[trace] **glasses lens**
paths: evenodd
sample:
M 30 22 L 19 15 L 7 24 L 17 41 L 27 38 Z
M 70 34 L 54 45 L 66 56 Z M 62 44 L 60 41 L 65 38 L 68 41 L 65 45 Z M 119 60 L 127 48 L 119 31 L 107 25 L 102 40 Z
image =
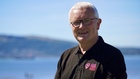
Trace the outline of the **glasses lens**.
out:
M 91 19 L 86 19 L 82 21 L 84 22 L 83 23 L 86 25 L 90 24 L 91 23 Z
M 76 21 L 74 22 L 73 23 L 74 26 L 79 26 L 80 25 L 80 21 Z

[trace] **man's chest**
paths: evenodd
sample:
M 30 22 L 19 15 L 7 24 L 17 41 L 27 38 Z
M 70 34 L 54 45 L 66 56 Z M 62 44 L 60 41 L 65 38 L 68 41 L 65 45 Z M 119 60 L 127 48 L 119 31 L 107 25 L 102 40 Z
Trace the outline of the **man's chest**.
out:
M 72 56 L 74 57 L 70 57 L 66 62 L 65 60 L 66 64 L 65 62 L 65 67 L 63 67 L 63 69 L 61 77 L 63 79 L 94 79 L 95 75 L 95 73 L 96 75 L 98 70 L 98 73 L 102 73 L 100 72 L 99 72 L 101 68 L 100 67 L 102 66 L 101 63 L 100 63 L 94 59 L 92 58 L 93 59 L 83 58 L 79 59 L 79 58 Z

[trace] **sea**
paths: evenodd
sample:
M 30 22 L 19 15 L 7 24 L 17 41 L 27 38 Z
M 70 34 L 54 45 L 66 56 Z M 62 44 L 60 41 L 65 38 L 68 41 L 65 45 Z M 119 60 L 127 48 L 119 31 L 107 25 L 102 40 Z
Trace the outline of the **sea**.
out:
M 56 72 L 57 65 L 58 59 L 59 61 L 59 57 L 46 57 L 48 58 L 43 58 L 27 59 L 20 59 L 4 58 L 0 58 L 0 79 L 54 79 L 54 76 Z M 125 56 L 124 56 L 126 64 L 127 69 L 128 79 L 140 79 L 140 55 L 127 55 Z

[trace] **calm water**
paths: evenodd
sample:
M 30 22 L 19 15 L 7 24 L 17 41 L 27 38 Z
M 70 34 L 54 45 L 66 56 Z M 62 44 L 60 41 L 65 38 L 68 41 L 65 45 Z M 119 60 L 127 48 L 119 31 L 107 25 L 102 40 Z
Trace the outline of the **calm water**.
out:
M 28 60 L 24 59 L 24 60 L 6 59 L 0 59 L 0 79 L 54 79 L 54 77 L 56 69 L 57 62 L 59 58 L 58 57 L 56 58 L 47 58 L 41 59 L 37 58 L 39 59 Z M 128 79 L 140 79 L 140 56 L 125 56 L 126 65 L 127 67 Z

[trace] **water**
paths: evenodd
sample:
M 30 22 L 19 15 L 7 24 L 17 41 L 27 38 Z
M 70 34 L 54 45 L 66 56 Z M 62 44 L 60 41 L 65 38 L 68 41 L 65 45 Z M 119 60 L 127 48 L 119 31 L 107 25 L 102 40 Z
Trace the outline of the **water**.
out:
M 19 60 L 11 59 L 0 59 L 0 79 L 54 79 L 54 77 L 56 70 L 57 64 L 59 57 L 53 57 L 51 58 L 39 58 L 31 60 L 29 58 L 28 60 L 26 59 L 22 60 L 24 59 Z M 125 56 L 126 65 L 127 67 L 128 79 L 140 79 L 140 56 Z
M 22 59 L 23 60 L 7 59 L 0 59 L 0 79 L 53 79 L 56 69 L 56 65 L 58 60 L 58 58 L 46 58 L 42 59 L 38 58 L 39 59 L 32 59 L 34 60 L 30 59 L 32 60 L 28 59 L 29 60 L 25 59 L 24 60 Z
M 140 56 L 125 56 L 126 68 L 127 66 L 128 79 L 140 79 Z

